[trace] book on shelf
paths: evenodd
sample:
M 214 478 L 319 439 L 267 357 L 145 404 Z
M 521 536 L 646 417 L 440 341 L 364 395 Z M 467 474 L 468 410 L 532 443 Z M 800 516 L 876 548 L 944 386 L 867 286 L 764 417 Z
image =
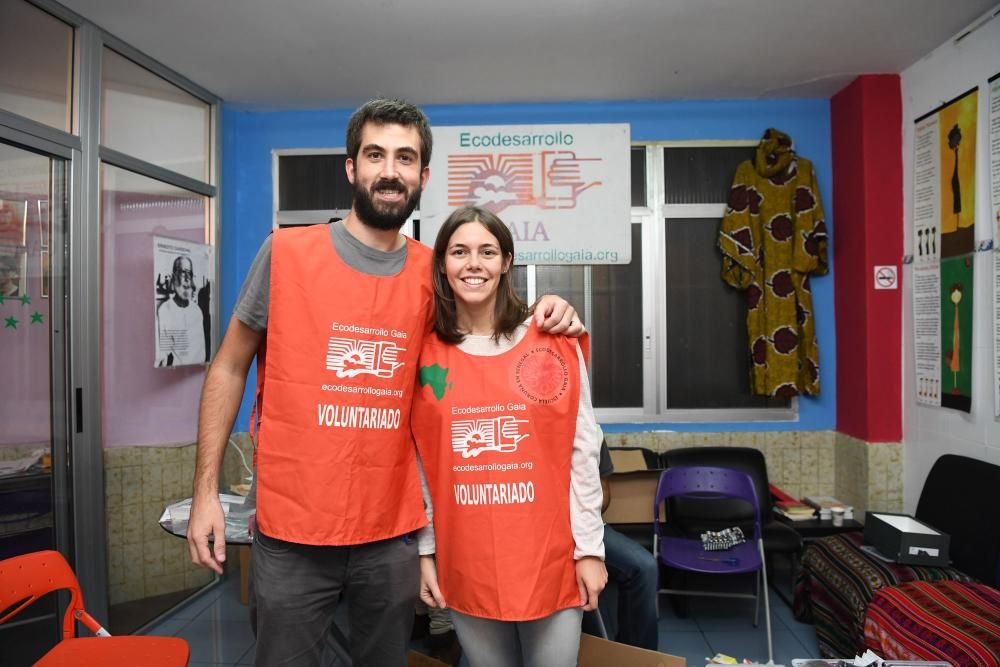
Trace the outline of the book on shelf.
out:
M 818 510 L 830 510 L 836 507 L 847 509 L 849 505 L 832 496 L 824 495 L 810 495 L 802 498 L 802 502 Z
M 802 521 L 814 519 L 815 509 L 813 507 L 792 501 L 776 502 L 773 507 L 775 513 L 792 521 Z

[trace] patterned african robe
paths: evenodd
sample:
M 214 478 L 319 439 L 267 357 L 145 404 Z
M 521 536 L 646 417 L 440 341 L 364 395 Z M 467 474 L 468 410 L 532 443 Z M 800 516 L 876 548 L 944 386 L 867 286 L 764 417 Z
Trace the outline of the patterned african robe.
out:
M 723 254 L 722 277 L 729 285 L 746 291 L 748 304 L 747 325 L 751 362 L 750 379 L 752 394 L 780 397 L 819 394 L 819 360 L 809 276 L 827 274 L 827 230 L 812 162 L 796 156 L 784 171 L 768 178 L 758 174 L 752 161 L 746 161 L 738 167 L 730 193 L 727 209 L 721 225 L 718 244 Z

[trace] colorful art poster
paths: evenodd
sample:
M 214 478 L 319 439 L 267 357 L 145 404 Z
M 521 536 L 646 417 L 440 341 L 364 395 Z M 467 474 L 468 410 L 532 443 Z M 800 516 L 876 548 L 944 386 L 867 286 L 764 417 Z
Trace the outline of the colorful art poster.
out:
M 969 412 L 971 407 L 972 371 L 972 344 L 973 306 L 972 294 L 974 255 L 970 253 L 962 256 L 942 258 L 940 270 L 941 298 L 941 326 L 943 349 L 941 381 L 941 406 Z
M 939 132 L 941 199 L 941 253 L 942 259 L 975 252 L 975 205 L 976 185 L 975 180 L 978 104 L 978 90 L 973 90 L 944 106 L 937 112 Z
M 436 175 L 420 199 L 421 239 L 432 245 L 437 232 L 452 211 L 463 206 L 478 206 L 495 214 L 510 228 L 515 244 L 515 263 L 556 265 L 627 264 L 631 259 L 630 125 L 624 124 L 562 125 L 434 126 L 434 150 L 429 169 Z
M 990 98 L 989 105 L 989 151 L 991 206 L 991 218 L 993 226 L 993 315 L 994 337 L 994 415 L 1000 418 L 1000 72 L 989 79 Z
M 922 404 L 937 405 L 967 412 L 971 411 L 971 391 L 973 282 L 972 275 L 976 242 L 975 229 L 976 159 L 978 103 L 978 89 L 973 89 L 915 121 L 914 148 L 914 322 L 917 401 Z

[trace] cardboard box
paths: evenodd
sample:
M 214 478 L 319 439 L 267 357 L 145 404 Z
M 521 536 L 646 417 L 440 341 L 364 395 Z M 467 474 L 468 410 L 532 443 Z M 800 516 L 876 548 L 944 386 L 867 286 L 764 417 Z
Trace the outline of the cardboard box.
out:
M 874 512 L 868 511 L 866 515 L 864 531 L 864 543 L 874 546 L 882 555 L 901 564 L 933 566 L 946 566 L 949 562 L 949 535 L 940 532 L 908 515 L 901 514 Z
M 606 667 L 611 664 L 620 667 L 686 667 L 686 660 L 682 657 L 634 647 L 602 639 L 586 634 L 581 634 L 581 639 L 577 667 Z M 423 654 L 410 650 L 408 654 L 408 667 L 447 667 L 447 663 L 442 662 Z
M 449 667 L 447 663 L 438 660 L 429 656 L 410 650 L 407 655 L 408 660 L 407 667 Z
M 686 667 L 686 660 L 682 657 L 634 647 L 602 639 L 586 634 L 582 634 L 578 659 L 578 667 L 607 667 L 611 665 L 618 667 Z
M 613 524 L 644 523 L 652 524 L 653 504 L 660 475 L 663 470 L 656 468 L 650 469 L 642 450 L 636 449 L 608 448 L 614 467 L 614 473 L 607 479 L 611 493 L 611 502 L 603 517 L 606 523 Z M 664 521 L 663 507 L 660 507 L 660 520 Z

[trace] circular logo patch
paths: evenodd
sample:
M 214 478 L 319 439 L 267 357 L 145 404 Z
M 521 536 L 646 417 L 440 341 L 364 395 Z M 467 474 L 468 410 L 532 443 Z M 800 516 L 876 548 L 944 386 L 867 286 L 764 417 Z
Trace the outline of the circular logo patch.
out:
M 523 354 L 516 364 L 514 377 L 518 388 L 525 397 L 533 402 L 543 404 L 552 403 L 560 399 L 567 392 L 569 381 L 569 371 L 566 361 L 553 348 L 538 346 Z

